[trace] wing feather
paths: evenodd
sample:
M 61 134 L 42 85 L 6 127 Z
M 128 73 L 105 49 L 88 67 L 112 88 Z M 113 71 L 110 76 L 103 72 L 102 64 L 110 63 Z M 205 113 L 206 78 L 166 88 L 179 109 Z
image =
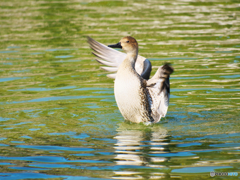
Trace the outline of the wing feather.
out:
M 123 61 L 126 57 L 126 53 L 124 53 L 108 47 L 105 45 L 96 41 L 90 37 L 86 37 L 88 38 L 88 42 L 91 48 L 94 52 L 92 53 L 97 57 L 99 57 L 95 60 L 102 64 L 107 66 L 109 67 L 102 67 L 102 69 L 103 69 L 110 72 L 117 72 L 118 68 Z M 142 56 L 138 55 L 135 65 L 135 69 L 137 73 L 145 79 L 149 79 L 152 68 L 151 64 L 149 60 Z M 115 79 L 116 75 L 117 74 L 110 74 L 106 76 Z
M 99 59 L 97 59 L 95 60 L 104 65 L 115 67 L 115 63 L 113 63 Z
M 119 69 L 116 67 L 101 67 L 101 69 L 102 69 L 109 72 L 115 72 Z
M 169 80 L 170 74 L 174 71 L 172 67 L 168 64 L 159 67 L 159 68 L 153 77 L 147 81 L 147 87 L 150 97 L 149 102 L 150 100 L 151 110 L 151 114 L 153 118 L 155 123 L 160 121 L 161 117 L 165 117 L 167 113 L 169 103 L 170 91 L 170 85 Z

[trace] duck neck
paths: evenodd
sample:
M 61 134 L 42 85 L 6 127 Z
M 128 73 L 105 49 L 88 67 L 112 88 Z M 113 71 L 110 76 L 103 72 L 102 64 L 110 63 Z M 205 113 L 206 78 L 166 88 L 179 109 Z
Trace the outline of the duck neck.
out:
M 127 58 L 129 62 L 130 63 L 132 68 L 135 70 L 135 65 L 138 54 L 138 50 L 136 50 L 132 52 L 128 52 L 127 54 Z

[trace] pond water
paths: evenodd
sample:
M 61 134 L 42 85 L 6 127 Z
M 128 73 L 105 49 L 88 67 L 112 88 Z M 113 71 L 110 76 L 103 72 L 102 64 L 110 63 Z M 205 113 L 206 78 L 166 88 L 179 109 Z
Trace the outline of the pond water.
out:
M 27 179 L 87 179 L 212 179 L 209 172 L 232 172 L 240 174 L 240 125 L 239 121 L 240 109 L 240 3 L 236 0 L 188 1 L 190 0 L 134 1 L 71 0 L 49 1 L 12 0 L 0 2 L 0 149 L 0 179 L 8 180 Z M 105 44 L 115 44 L 126 34 L 137 38 L 140 48 L 138 53 L 152 61 L 153 73 L 165 62 L 170 62 L 176 71 L 171 76 L 171 96 L 168 114 L 160 123 L 150 126 L 125 122 L 116 105 L 113 90 L 113 80 L 106 77 L 107 73 L 100 69 L 100 65 L 96 62 L 86 41 L 86 36 L 90 36 L 96 40 Z M 239 176 L 228 176 L 229 179 L 239 179 Z M 219 179 L 227 178 L 218 176 Z

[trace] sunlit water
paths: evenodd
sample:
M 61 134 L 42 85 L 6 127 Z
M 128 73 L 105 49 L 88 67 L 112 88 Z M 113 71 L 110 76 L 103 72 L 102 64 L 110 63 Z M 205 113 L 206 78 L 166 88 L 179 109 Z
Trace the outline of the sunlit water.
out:
M 0 179 L 8 180 L 25 179 L 158 179 L 212 179 L 209 172 L 239 172 L 240 156 L 240 128 L 239 124 L 240 98 L 240 20 L 240 3 L 236 1 L 190 1 L 186 0 L 164 1 L 57 1 L 17 1 L 13 0 L 0 2 L 0 101 Z M 139 53 L 151 60 L 154 71 L 165 62 L 171 62 L 175 70 L 171 78 L 171 96 L 168 114 L 159 124 L 148 126 L 126 123 L 116 105 L 113 92 L 113 80 L 106 78 L 106 72 L 99 69 L 100 65 L 96 62 L 86 41 L 87 35 L 105 44 L 117 43 L 122 36 L 131 35 L 137 39 L 140 46 Z M 240 176 L 227 178 L 236 179 Z

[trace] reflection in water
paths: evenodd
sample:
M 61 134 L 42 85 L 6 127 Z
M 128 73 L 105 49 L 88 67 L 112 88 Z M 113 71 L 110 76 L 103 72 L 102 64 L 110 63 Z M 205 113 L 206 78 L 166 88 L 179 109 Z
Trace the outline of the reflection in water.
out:
M 151 127 L 145 127 L 140 125 L 136 127 L 130 125 L 126 123 L 122 123 L 118 130 L 118 132 L 114 138 L 117 140 L 114 147 L 115 151 L 115 157 L 114 157 L 117 169 L 112 178 L 117 179 L 149 179 L 172 178 L 186 178 L 189 173 L 197 177 L 197 174 L 202 173 L 201 175 L 209 175 L 209 171 L 229 171 L 229 169 L 234 169 L 234 164 L 240 163 L 235 155 L 239 153 L 239 147 L 240 143 L 230 143 L 218 144 L 217 142 L 226 138 L 226 134 L 199 136 L 194 137 L 188 136 L 169 136 L 167 131 L 158 125 Z M 222 159 L 217 161 L 215 158 L 217 158 L 220 151 Z M 228 136 L 237 137 L 240 135 L 235 133 Z
M 168 153 L 170 152 L 168 147 L 170 143 L 169 137 L 166 130 L 159 127 L 153 127 L 137 130 L 139 129 L 126 129 L 120 127 L 116 136 L 117 142 L 114 147 L 116 155 L 114 159 L 117 164 L 121 166 L 126 170 L 122 171 L 115 171 L 114 179 L 139 179 L 146 178 L 146 174 L 148 174 L 148 179 L 165 177 L 168 176 L 165 172 L 160 172 L 164 169 L 167 169 L 168 167 L 161 164 L 170 158 L 160 157 L 154 156 L 154 154 Z M 153 169 L 159 169 L 159 170 L 152 172 L 152 170 L 148 173 L 143 174 L 140 169 L 142 168 L 147 170 L 150 166 Z

